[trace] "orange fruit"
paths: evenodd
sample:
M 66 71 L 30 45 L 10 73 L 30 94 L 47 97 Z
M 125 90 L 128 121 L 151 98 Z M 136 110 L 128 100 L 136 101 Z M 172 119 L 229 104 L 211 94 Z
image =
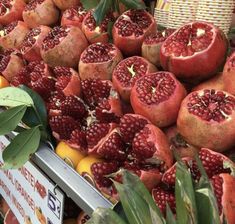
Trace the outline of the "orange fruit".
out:
M 7 79 L 6 79 L 2 76 L 0 74 L 0 88 L 8 87 L 10 85 Z
M 60 142 L 57 146 L 55 150 L 56 154 L 61 158 L 68 164 L 69 164 L 71 167 L 76 168 L 78 164 L 78 163 L 86 156 L 77 150 L 72 148 L 64 142 Z

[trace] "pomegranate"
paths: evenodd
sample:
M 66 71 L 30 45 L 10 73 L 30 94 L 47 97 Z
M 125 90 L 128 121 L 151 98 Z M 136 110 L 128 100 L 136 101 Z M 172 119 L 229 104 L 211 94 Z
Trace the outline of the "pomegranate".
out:
M 78 28 L 82 29 L 82 23 L 84 19 L 87 14 L 87 11 L 81 6 L 77 6 L 69 8 L 63 12 L 61 20 L 61 26 L 66 26 L 70 25 L 80 27 Z
M 122 55 L 119 49 L 114 45 L 110 43 L 95 43 L 87 47 L 86 50 L 81 54 L 81 58 L 79 62 L 79 72 L 81 79 L 96 78 L 103 79 L 101 80 L 111 79 L 113 70 L 122 59 Z
M 198 147 L 206 147 L 221 152 L 227 150 L 235 145 L 235 97 L 228 93 L 223 91 L 211 89 L 205 89 L 190 93 L 183 101 L 181 105 L 177 120 L 177 128 L 179 132 L 187 142 L 194 145 Z
M 77 6 L 79 5 L 80 1 L 81 0 L 53 0 L 55 5 L 60 9 L 63 10 L 65 10 L 72 7 Z
M 151 34 L 144 39 L 142 46 L 142 56 L 153 64 L 159 67 L 161 66 L 160 61 L 160 51 L 162 44 L 174 31 L 174 29 L 168 29 L 161 31 L 157 31 L 156 35 L 155 33 Z
M 21 20 L 22 20 L 22 13 L 26 5 L 24 1 L 25 0 L 2 0 L 0 3 L 0 24 L 5 25 L 6 25 L 14 21 Z
M 227 168 L 224 168 L 224 162 L 228 162 L 232 165 L 234 164 L 232 161 L 222 154 L 218 153 L 206 148 L 202 148 L 199 152 L 199 157 L 209 178 L 222 173 L 231 173 L 231 170 Z M 196 162 L 193 158 L 188 157 L 184 157 L 183 160 L 185 163 L 190 169 L 193 178 L 197 181 L 200 179 L 201 175 Z M 176 162 L 172 167 L 165 172 L 162 178 L 162 181 L 168 185 L 173 187 L 175 184 Z
M 93 13 L 95 11 L 91 10 L 93 11 L 89 11 L 85 17 L 82 23 L 82 30 L 90 43 L 95 43 L 99 42 L 104 43 L 108 43 L 110 38 L 108 32 L 109 23 L 113 23 L 114 22 L 114 18 L 112 14 L 111 13 L 107 14 L 101 24 L 97 26 Z
M 235 87 L 234 83 L 235 79 L 235 51 L 227 60 L 223 70 L 223 76 L 224 86 L 224 90 L 230 93 L 231 94 L 235 95 Z
M 53 0 L 33 0 L 29 2 L 25 8 L 25 9 L 23 12 L 23 19 L 26 24 L 31 28 L 34 28 L 40 25 L 44 25 L 49 26 L 55 24 L 59 18 L 59 11 L 55 6 L 53 2 Z
M 194 91 L 205 89 L 213 89 L 211 88 L 218 90 L 225 90 L 224 84 L 223 73 L 218 73 L 218 74 L 208 80 L 205 81 L 196 86 L 191 90 Z
M 70 136 L 70 139 L 65 142 L 71 147 L 75 149 L 76 149 L 82 153 L 82 154 L 87 155 L 88 151 L 87 150 L 88 145 L 86 139 L 86 134 L 84 130 L 76 129 L 74 130 L 73 130 Z
M 1 54 L 0 55 L 0 75 L 2 75 L 9 81 L 11 81 L 16 74 L 24 67 L 24 62 L 19 52 L 12 50 L 6 50 Z
M 55 86 L 58 91 L 62 91 L 65 96 L 73 95 L 80 96 L 81 94 L 81 83 L 80 78 L 78 74 L 74 69 L 65 67 L 58 66 L 53 69 L 53 72 L 57 78 L 57 80 Z
M 131 91 L 130 101 L 135 113 L 142 115 L 149 119 L 152 123 L 159 127 L 164 127 L 168 126 L 172 124 L 176 121 L 180 107 L 182 101 L 186 95 L 186 91 L 182 84 L 178 81 L 172 73 L 166 72 L 157 72 L 146 75 L 141 78 L 137 80 L 134 86 Z
M 9 209 L 4 218 L 4 224 L 19 224 L 19 223 L 16 217 L 12 211 L 13 210 Z
M 152 64 L 145 59 L 141 57 L 137 56 L 133 56 L 125 59 L 120 62 L 114 69 L 112 79 L 114 87 L 116 88 L 121 97 L 124 101 L 129 102 L 130 100 L 130 96 L 131 90 L 135 83 L 137 79 L 149 73 L 158 71 L 157 70 L 157 68 Z
M 40 26 L 35 28 L 30 31 L 26 36 L 20 47 L 20 50 L 23 56 L 23 58 L 27 60 L 28 61 L 38 61 L 42 60 L 40 52 L 40 48 L 42 44 L 43 39 L 46 37 L 49 32 L 50 32 L 51 28 L 42 25 Z
M 21 21 L 15 21 L 4 27 L 3 28 L 0 32 L 0 47 L 1 45 L 4 49 L 15 48 L 19 48 L 28 32 L 29 32 L 29 29 L 25 23 Z
M 143 129 L 136 134 L 132 142 L 132 147 L 131 154 L 133 158 L 142 163 L 157 165 L 161 171 L 164 171 L 170 167 L 171 167 L 173 160 L 172 152 L 171 152 L 167 139 L 165 135 L 160 129 L 155 126 L 151 124 L 146 124 Z
M 114 24 L 112 32 L 113 36 L 114 44 L 121 50 L 123 54 L 127 56 L 140 55 L 141 53 L 141 46 L 144 40 L 144 38 L 152 33 L 156 32 L 156 22 L 153 16 L 148 13 L 147 11 L 143 10 L 128 10 L 121 15 Z
M 120 120 L 119 126 L 120 128 L 120 133 L 125 143 L 130 144 L 131 144 L 136 134 L 144 128 L 146 124 L 150 124 L 150 121 L 149 121 L 144 117 L 140 115 L 134 114 L 125 114 Z
M 184 79 L 191 82 L 194 81 L 200 81 L 204 79 L 208 78 L 215 74 L 219 68 L 224 62 L 225 55 L 227 50 L 227 42 L 225 36 L 222 31 L 210 23 L 204 22 L 194 21 L 196 22 L 189 23 L 180 28 L 171 35 L 166 40 L 162 45 L 160 53 L 160 57 L 161 65 L 164 69 L 173 73 L 179 78 Z
M 223 217 L 225 217 L 228 224 L 231 224 L 235 223 L 235 215 L 234 211 L 235 203 L 235 194 L 234 189 L 235 181 L 235 177 L 228 174 L 219 174 L 221 175 L 213 176 L 211 180 L 214 190 L 217 200 L 217 202 L 221 218 L 221 223 L 223 219 Z
M 81 30 L 77 27 L 60 27 L 58 26 L 53 28 L 45 38 L 42 45 L 41 50 L 41 55 L 44 61 L 53 67 L 58 66 L 73 67 L 74 69 L 77 65 L 80 58 L 80 56 L 82 52 L 88 45 L 87 41 L 84 35 Z
M 198 154 L 199 149 L 196 147 L 192 145 L 191 145 L 185 141 L 178 131 L 176 125 L 174 125 L 170 127 L 165 129 L 164 132 L 167 137 L 170 147 L 173 152 L 173 154 L 176 153 L 181 157 L 194 157 L 197 152 Z

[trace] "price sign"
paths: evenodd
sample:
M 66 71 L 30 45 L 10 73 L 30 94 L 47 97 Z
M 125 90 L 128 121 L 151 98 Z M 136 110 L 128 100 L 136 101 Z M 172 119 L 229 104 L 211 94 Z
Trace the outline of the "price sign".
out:
M 63 214 L 64 196 L 60 189 L 57 188 L 54 183 L 49 180 L 35 165 L 28 161 L 22 168 L 13 170 L 0 170 L 0 193 L 5 199 L 11 208 L 18 220 L 22 224 L 63 224 Z M 2 156 L 2 152 L 6 146 L 10 143 L 9 139 L 4 136 L 0 136 L 0 164 L 3 164 Z

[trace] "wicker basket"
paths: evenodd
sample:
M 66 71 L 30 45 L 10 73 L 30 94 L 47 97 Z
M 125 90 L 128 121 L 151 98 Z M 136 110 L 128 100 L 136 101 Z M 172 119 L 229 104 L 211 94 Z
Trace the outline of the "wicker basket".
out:
M 158 0 L 156 6 L 154 16 L 157 22 L 157 24 L 163 26 L 163 27 L 167 27 L 168 21 L 169 10 L 170 8 L 171 0 Z

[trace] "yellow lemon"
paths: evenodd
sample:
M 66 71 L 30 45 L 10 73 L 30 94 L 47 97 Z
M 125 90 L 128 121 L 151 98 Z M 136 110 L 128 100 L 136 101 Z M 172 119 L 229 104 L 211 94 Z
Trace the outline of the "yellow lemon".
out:
M 55 150 L 56 154 L 60 157 L 67 163 L 74 168 L 76 168 L 79 162 L 86 156 L 82 154 L 82 153 L 77 150 L 72 148 L 64 142 L 60 142 L 57 146 Z
M 6 79 L 2 76 L 0 76 L 0 88 L 8 87 L 9 86 L 9 82 L 6 80 L 8 79 Z

